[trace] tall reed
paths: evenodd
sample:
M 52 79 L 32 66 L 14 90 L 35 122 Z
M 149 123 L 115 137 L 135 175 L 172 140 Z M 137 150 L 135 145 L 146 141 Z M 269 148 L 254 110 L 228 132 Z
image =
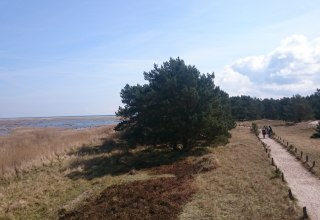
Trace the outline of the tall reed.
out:
M 94 145 L 101 144 L 103 140 L 102 139 L 109 136 L 114 135 L 113 126 L 104 126 L 95 128 L 72 130 L 48 128 L 22 128 L 14 130 L 10 135 L 6 136 L 0 137 L 0 178 L 16 173 L 34 166 L 38 166 L 47 163 L 73 149 L 85 145 Z

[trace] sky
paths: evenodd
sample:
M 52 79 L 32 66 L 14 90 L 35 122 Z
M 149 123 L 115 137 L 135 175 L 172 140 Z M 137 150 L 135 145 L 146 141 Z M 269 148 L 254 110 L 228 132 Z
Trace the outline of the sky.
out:
M 187 65 L 194 65 L 202 73 L 215 73 L 215 84 L 231 96 L 244 95 L 260 98 L 273 98 L 290 97 L 296 94 L 309 95 L 315 92 L 320 85 L 320 0 L 283 0 L 279 1 L 229 0 L 222 1 L 202 0 L 198 1 L 188 0 L 162 1 L 144 0 L 127 1 L 85 0 L 66 0 L 62 1 L 42 0 L 0 0 L 0 118 L 15 117 L 29 117 L 114 114 L 121 105 L 120 91 L 126 85 L 144 84 L 143 73 L 150 71 L 155 63 L 160 65 L 171 57 L 183 59 Z

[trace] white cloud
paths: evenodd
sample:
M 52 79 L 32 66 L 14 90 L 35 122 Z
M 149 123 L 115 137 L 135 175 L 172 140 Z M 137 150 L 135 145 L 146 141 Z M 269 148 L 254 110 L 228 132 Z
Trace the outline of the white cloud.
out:
M 248 76 L 243 75 L 235 71 L 231 68 L 227 66 L 224 70 L 223 75 L 218 74 L 216 77 L 217 84 L 219 85 L 223 85 L 223 89 L 227 91 L 228 91 L 229 95 L 233 96 L 234 95 L 238 95 L 239 93 L 243 94 L 247 94 L 251 92 L 252 92 L 253 87 L 251 82 Z
M 281 41 L 281 45 L 269 53 L 264 55 L 246 57 L 241 59 L 236 60 L 233 64 L 226 66 L 222 72 L 217 77 L 218 84 L 231 95 L 248 95 L 260 97 L 275 97 L 290 96 L 296 94 L 307 95 L 313 93 L 318 88 L 320 88 L 320 37 L 309 41 L 304 35 L 294 35 Z

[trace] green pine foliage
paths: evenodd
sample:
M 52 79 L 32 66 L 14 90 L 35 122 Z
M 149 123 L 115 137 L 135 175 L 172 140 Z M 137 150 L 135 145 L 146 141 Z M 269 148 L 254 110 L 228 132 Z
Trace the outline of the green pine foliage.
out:
M 230 100 L 228 94 L 222 91 L 214 85 L 214 74 L 202 74 L 193 66 L 187 66 L 180 58 L 174 59 L 171 58 L 168 62 L 164 62 L 161 66 L 154 65 L 154 69 L 149 72 L 144 72 L 144 77 L 148 84 L 131 86 L 127 85 L 123 88 L 120 94 L 124 105 L 115 114 L 123 119 L 114 129 L 121 132 L 123 138 L 134 147 L 136 144 L 155 145 L 160 144 L 170 146 L 174 149 L 189 150 L 200 143 L 213 141 L 217 138 L 223 136 L 230 136 L 228 131 L 236 125 L 231 116 Z
M 320 122 L 319 120 L 317 127 L 316 126 L 315 133 L 310 137 L 313 138 L 320 138 Z
M 299 95 L 292 96 L 291 98 L 286 97 L 279 99 L 262 99 L 253 98 L 249 96 L 239 96 L 230 98 L 231 102 L 232 115 L 235 120 L 255 120 L 263 118 L 275 120 L 282 120 L 286 121 L 299 122 L 312 119 L 320 119 L 320 90 L 317 88 L 317 92 L 311 95 L 312 96 L 303 97 Z
M 251 128 L 251 132 L 255 134 L 257 137 L 259 135 L 259 131 L 258 126 L 255 122 L 252 122 Z

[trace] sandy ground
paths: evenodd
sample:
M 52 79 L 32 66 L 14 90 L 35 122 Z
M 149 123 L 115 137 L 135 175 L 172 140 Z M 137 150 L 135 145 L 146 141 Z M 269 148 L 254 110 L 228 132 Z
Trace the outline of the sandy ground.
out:
M 306 207 L 310 219 L 316 220 L 320 220 L 320 179 L 315 176 L 309 172 L 306 168 L 302 166 L 301 162 L 299 161 L 293 156 L 286 151 L 282 146 L 272 139 L 260 137 L 262 141 L 270 147 L 271 151 L 271 157 L 273 157 L 275 163 L 278 167 L 284 174 L 285 179 L 287 182 L 294 196 L 298 200 L 298 204 L 302 207 Z
M 319 122 L 320 121 L 313 121 L 309 123 L 311 125 L 315 127 L 316 127 Z

